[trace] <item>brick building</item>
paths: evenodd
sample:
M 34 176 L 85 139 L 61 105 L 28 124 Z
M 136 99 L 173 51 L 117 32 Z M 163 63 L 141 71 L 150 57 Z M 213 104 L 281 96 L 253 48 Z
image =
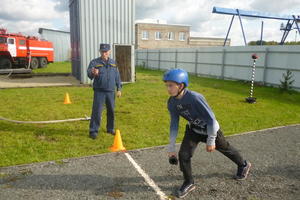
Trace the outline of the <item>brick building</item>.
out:
M 222 46 L 224 42 L 223 38 L 194 37 L 190 37 L 190 25 L 163 24 L 155 23 L 135 23 L 135 49 L 141 49 L 172 48 L 183 48 L 201 46 Z M 226 45 L 230 45 L 230 38 L 226 44 Z

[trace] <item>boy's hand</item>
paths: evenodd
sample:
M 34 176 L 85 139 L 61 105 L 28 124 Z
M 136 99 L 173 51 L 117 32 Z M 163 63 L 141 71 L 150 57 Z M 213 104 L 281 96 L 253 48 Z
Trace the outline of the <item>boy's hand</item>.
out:
M 176 158 L 176 152 L 168 152 L 168 157 L 172 157 L 175 156 Z
M 215 150 L 216 146 L 214 145 L 206 145 L 206 151 L 209 152 L 213 152 Z
M 172 165 L 177 165 L 178 164 L 178 160 L 176 154 L 176 152 L 170 152 L 168 153 L 169 159 L 169 163 Z

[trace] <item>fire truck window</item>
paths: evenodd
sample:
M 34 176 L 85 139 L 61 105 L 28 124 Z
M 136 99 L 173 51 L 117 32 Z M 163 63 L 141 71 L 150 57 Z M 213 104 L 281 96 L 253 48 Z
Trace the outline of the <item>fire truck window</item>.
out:
M 25 45 L 25 40 L 19 40 L 19 45 Z
M 14 44 L 14 39 L 8 39 L 8 44 Z
M 0 37 L 0 43 L 6 43 L 7 42 L 7 38 L 3 37 Z

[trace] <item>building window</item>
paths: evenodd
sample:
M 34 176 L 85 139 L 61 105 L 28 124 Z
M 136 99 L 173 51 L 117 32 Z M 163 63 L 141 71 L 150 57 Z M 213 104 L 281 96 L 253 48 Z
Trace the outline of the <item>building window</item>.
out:
M 174 40 L 174 33 L 172 32 L 168 32 L 168 40 Z
M 142 31 L 142 40 L 148 40 L 149 39 L 149 35 L 148 31 Z
M 181 41 L 185 41 L 186 39 L 185 32 L 179 32 L 179 40 Z
M 161 32 L 155 32 L 155 40 L 161 40 L 162 39 L 162 35 Z

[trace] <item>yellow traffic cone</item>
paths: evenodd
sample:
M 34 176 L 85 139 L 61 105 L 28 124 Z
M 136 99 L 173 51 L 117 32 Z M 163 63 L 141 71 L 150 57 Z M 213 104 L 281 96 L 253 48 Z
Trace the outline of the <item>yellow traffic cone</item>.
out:
M 71 104 L 70 98 L 68 93 L 66 93 L 65 96 L 64 100 L 64 104 Z
M 120 132 L 119 130 L 116 130 L 116 133 L 114 139 L 114 143 L 112 147 L 110 147 L 110 150 L 113 152 L 121 151 L 125 151 L 126 150 L 124 146 L 123 145 Z

